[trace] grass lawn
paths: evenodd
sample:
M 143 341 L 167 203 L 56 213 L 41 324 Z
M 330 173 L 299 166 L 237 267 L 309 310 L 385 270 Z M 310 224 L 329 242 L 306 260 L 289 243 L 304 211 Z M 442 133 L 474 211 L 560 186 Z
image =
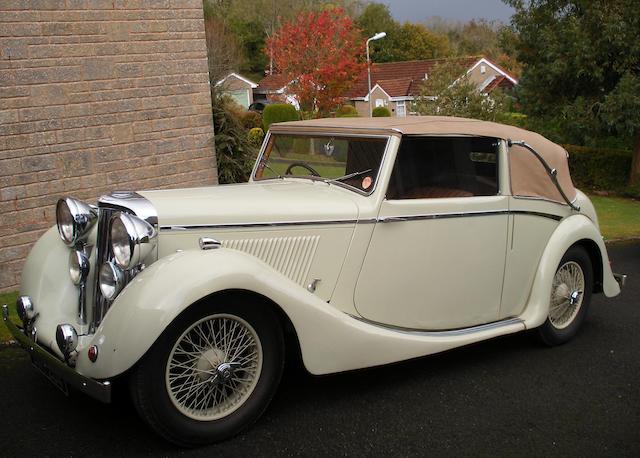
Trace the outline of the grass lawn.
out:
M 597 212 L 601 231 L 606 240 L 635 237 L 640 237 L 640 201 L 635 200 L 611 197 L 590 196 Z
M 15 310 L 15 303 L 18 296 L 18 292 L 13 292 L 9 293 L 0 293 L 0 306 L 6 303 L 9 307 L 10 318 L 15 324 L 20 324 L 20 321 Z M 0 342 L 5 342 L 10 340 L 10 336 L 9 332 L 4 323 L 1 319 L 0 328 Z

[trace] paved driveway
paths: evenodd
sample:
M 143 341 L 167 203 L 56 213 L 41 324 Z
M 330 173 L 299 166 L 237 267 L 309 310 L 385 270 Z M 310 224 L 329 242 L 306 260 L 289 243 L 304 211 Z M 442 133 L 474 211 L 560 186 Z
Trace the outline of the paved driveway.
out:
M 0 350 L 0 456 L 63 456 L 138 455 L 170 456 L 287 455 L 389 455 L 640 456 L 640 245 L 611 248 L 615 270 L 631 274 L 630 283 L 620 297 L 610 301 L 597 296 L 581 333 L 573 342 L 555 349 L 542 348 L 525 333 L 393 366 L 324 377 L 311 377 L 298 368 L 288 368 L 278 394 L 265 416 L 249 431 L 224 443 L 195 450 L 181 450 L 167 444 L 148 431 L 127 402 L 104 406 L 78 394 L 67 400 L 34 371 L 18 349 Z

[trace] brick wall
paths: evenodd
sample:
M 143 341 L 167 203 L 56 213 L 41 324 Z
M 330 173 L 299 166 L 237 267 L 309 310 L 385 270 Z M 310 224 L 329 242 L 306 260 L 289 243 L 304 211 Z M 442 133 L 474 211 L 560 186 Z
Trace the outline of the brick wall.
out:
M 90 202 L 114 189 L 137 189 L 183 187 L 216 183 L 215 159 L 211 140 L 213 135 L 203 19 L 202 0 L 2 0 L 0 7 L 0 292 L 17 289 L 24 259 L 36 239 L 55 222 L 54 206 L 59 196 L 70 195 Z

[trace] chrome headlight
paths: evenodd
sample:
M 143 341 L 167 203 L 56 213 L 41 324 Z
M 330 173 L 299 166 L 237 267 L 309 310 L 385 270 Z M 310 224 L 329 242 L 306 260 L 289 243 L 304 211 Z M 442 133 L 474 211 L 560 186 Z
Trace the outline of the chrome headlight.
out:
M 59 200 L 56 206 L 56 218 L 58 231 L 63 242 L 69 246 L 75 245 L 76 243 L 85 239 L 89 231 L 97 219 L 96 211 L 87 204 L 72 198 L 67 197 Z
M 114 299 L 122 289 L 124 285 L 125 279 L 124 273 L 118 266 L 111 262 L 104 263 L 100 269 L 99 278 L 99 284 L 102 295 L 108 300 L 110 301 Z
M 111 248 L 117 265 L 123 269 L 129 269 L 140 264 L 155 246 L 155 240 L 157 233 L 154 227 L 145 221 L 133 215 L 121 212 L 115 215 L 110 222 L 110 228 Z
M 69 261 L 69 271 L 71 279 L 74 285 L 79 285 L 86 282 L 87 277 L 89 273 L 90 267 L 89 259 L 87 257 L 82 251 L 74 250 L 70 252 Z

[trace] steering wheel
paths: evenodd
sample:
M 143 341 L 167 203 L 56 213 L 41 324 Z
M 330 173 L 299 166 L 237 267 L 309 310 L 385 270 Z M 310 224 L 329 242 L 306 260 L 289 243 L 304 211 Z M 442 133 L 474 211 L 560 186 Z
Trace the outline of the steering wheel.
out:
M 291 170 L 295 167 L 301 167 L 305 169 L 310 172 L 312 176 L 314 176 L 319 177 L 320 175 L 316 170 L 309 165 L 304 162 L 292 162 L 287 168 L 285 172 L 285 175 L 289 175 L 291 174 Z

